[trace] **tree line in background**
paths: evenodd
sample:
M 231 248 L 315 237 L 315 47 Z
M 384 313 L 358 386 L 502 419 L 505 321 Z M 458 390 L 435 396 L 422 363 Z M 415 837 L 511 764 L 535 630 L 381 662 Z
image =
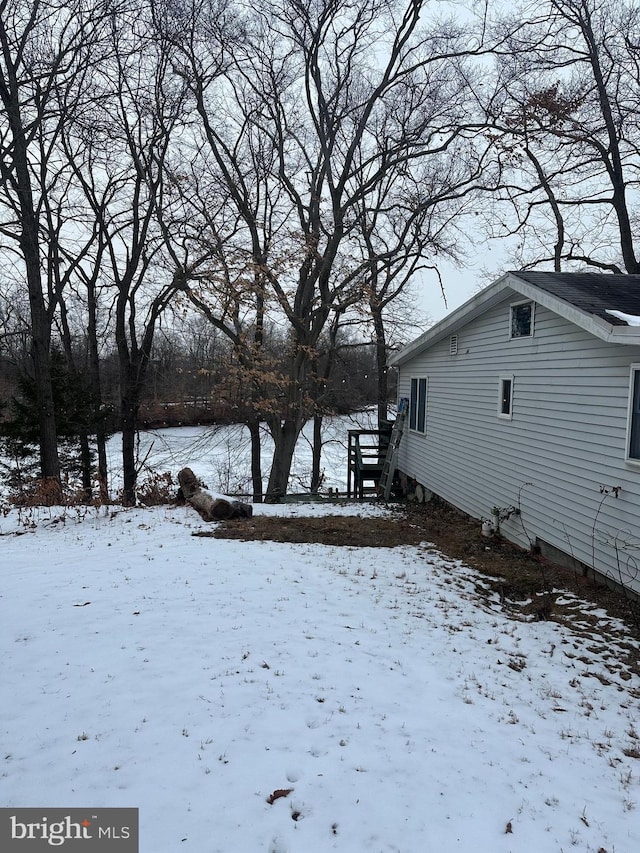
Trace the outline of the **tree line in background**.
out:
M 373 396 L 384 420 L 389 396 L 386 355 L 412 327 L 411 287 L 444 258 L 462 261 L 478 235 L 516 239 L 516 266 L 585 267 L 637 273 L 636 205 L 640 136 L 640 10 L 637 3 L 555 0 L 515 4 L 505 11 L 499 3 L 448 4 L 414 0 L 145 0 L 0 0 L 0 339 L 5 419 L 33 423 L 22 439 L 38 445 L 40 474 L 53 501 L 62 495 L 60 451 L 66 441 L 77 442 L 87 497 L 92 490 L 91 447 L 96 444 L 99 497 L 108 499 L 105 440 L 112 429 L 121 431 L 125 503 L 135 502 L 137 429 L 151 402 L 175 403 L 178 393 L 246 422 L 251 436 L 254 498 L 262 500 L 261 427 L 266 424 L 275 446 L 265 497 L 275 500 L 285 494 L 294 447 L 304 423 L 312 418 L 319 434 L 323 416 Z M 376 389 L 356 390 L 351 378 L 376 378 Z M 350 378 L 348 401 L 339 389 Z
M 253 380 L 237 363 L 230 342 L 204 319 L 194 315 L 178 330 L 175 323 L 167 329 L 161 328 L 155 338 L 145 386 L 141 393 L 137 421 L 142 429 L 197 425 L 244 423 L 256 414 L 247 385 Z M 105 355 L 100 361 L 101 391 L 100 420 L 96 420 L 89 374 L 86 370 L 88 351 L 86 336 L 79 332 L 74 341 L 74 367 L 70 367 L 64 352 L 54 345 L 51 354 L 51 371 L 59 451 L 67 479 L 82 484 L 77 496 L 92 500 L 95 475 L 95 455 L 88 439 L 100 425 L 105 439 L 119 429 L 119 367 L 116 354 Z M 13 490 L 19 494 L 28 493 L 36 466 L 34 455 L 39 439 L 35 386 L 29 371 L 29 340 L 26 332 L 6 340 L 0 359 L 0 398 L 12 402 L 6 406 L 2 422 L 3 448 L 7 462 L 2 466 Z M 373 344 L 349 337 L 344 334 L 333 346 L 333 367 L 322 391 L 313 401 L 313 411 L 307 413 L 308 418 L 321 411 L 334 415 L 347 414 L 371 406 L 377 398 L 376 352 Z M 265 348 L 269 350 L 274 376 L 286 370 L 287 341 L 271 334 Z M 321 441 L 314 448 L 310 487 L 315 492 L 321 484 Z M 261 478 L 252 491 L 260 500 Z

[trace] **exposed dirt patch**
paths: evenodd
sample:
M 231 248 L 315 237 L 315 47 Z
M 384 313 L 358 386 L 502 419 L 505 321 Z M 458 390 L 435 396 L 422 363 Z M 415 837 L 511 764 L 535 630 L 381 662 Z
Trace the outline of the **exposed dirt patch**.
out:
M 460 560 L 486 575 L 484 582 L 492 591 L 497 592 L 503 602 L 525 618 L 542 620 L 551 619 L 562 622 L 572 615 L 570 606 L 557 606 L 558 590 L 566 590 L 602 609 L 610 616 L 624 621 L 628 630 L 622 634 L 640 641 L 640 603 L 625 596 L 623 592 L 607 587 L 604 583 L 553 563 L 549 560 L 521 548 L 499 537 L 486 538 L 481 533 L 481 524 L 445 503 L 437 499 L 425 505 L 407 505 L 406 518 L 422 528 L 428 538 L 446 555 Z M 602 627 L 597 614 L 582 610 L 579 615 L 586 634 L 592 629 L 597 634 Z M 640 672 L 636 649 L 631 656 L 635 659 L 634 671 Z
M 314 543 L 330 545 L 357 547 L 393 547 L 418 544 L 426 539 L 424 531 L 419 525 L 411 523 L 402 514 L 394 518 L 377 518 L 330 515 L 318 517 L 306 517 L 302 516 L 288 517 L 255 516 L 249 520 L 229 520 L 219 525 L 215 530 L 202 532 L 195 535 L 209 535 L 214 537 L 244 540 L 267 540 L 291 543 Z
M 255 516 L 249 520 L 231 520 L 220 523 L 215 529 L 199 535 L 246 540 L 267 540 L 295 543 L 314 543 L 352 547 L 394 547 L 429 542 L 450 558 L 459 559 L 486 576 L 477 591 L 497 593 L 504 604 L 517 618 L 564 621 L 573 614 L 570 607 L 557 605 L 555 590 L 566 589 L 627 623 L 628 631 L 616 638 L 620 642 L 625 636 L 640 639 L 640 605 L 626 599 L 624 595 L 582 575 L 563 568 L 497 537 L 482 537 L 480 524 L 444 502 L 435 500 L 426 505 L 410 504 L 398 506 L 391 518 L 349 516 L 293 517 Z M 579 617 L 586 633 L 592 629 L 597 636 L 603 628 L 596 613 L 581 612 Z M 630 649 L 630 658 L 635 657 L 634 671 L 638 671 L 637 650 Z

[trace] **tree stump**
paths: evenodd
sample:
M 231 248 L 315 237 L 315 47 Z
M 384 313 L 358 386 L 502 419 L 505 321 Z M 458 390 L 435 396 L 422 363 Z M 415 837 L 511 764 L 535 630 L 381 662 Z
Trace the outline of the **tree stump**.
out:
M 178 475 L 178 479 L 183 497 L 200 515 L 206 521 L 218 521 L 233 518 L 252 518 L 252 505 L 236 501 L 230 501 L 220 498 L 215 498 L 203 489 L 198 479 L 190 468 L 183 468 Z

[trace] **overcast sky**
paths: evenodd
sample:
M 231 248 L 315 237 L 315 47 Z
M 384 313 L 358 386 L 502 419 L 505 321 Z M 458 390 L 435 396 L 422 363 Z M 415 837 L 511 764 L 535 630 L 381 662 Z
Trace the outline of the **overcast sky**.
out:
M 439 265 L 445 292 L 446 305 L 440 289 L 436 274 L 431 272 L 425 272 L 420 283 L 416 283 L 417 303 L 418 310 L 424 315 L 425 324 L 431 325 L 438 322 L 473 296 L 480 289 L 489 285 L 507 270 L 514 267 L 513 261 L 509 260 L 507 240 L 494 239 L 485 245 L 480 245 L 470 252 L 465 265 L 459 268 L 450 263 L 440 261 Z

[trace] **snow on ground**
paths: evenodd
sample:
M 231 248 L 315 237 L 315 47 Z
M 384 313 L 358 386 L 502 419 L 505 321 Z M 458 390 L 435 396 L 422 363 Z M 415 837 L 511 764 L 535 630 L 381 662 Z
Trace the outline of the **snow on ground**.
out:
M 489 605 L 475 593 L 474 572 L 425 546 L 373 549 L 229 541 L 191 536 L 207 526 L 188 507 L 141 510 L 33 510 L 20 517 L 13 511 L 0 521 L 0 636 L 2 647 L 0 706 L 0 804 L 4 806 L 140 807 L 141 853 L 326 853 L 449 853 L 557 853 L 571 851 L 635 853 L 640 847 L 640 682 L 610 674 L 603 644 L 553 623 L 512 621 L 497 601 Z M 258 508 L 273 513 L 327 512 L 326 506 Z M 352 505 L 341 512 L 384 512 Z M 268 802 L 276 790 L 291 792 Z
M 149 473 L 171 471 L 175 474 L 185 466 L 191 467 L 199 478 L 212 490 L 222 494 L 247 494 L 251 492 L 250 437 L 245 425 L 238 425 L 205 427 L 199 426 L 169 428 L 139 432 L 138 457 L 143 479 Z M 326 417 L 324 421 L 321 471 L 324 475 L 323 489 L 333 488 L 345 493 L 347 486 L 347 430 L 376 428 L 377 414 L 372 409 L 349 416 Z M 296 446 L 289 486 L 289 492 L 309 492 L 311 466 L 313 425 L 310 421 L 305 427 Z M 121 486 L 121 437 L 116 433 L 108 444 L 110 486 L 113 493 Z M 265 427 L 262 437 L 262 465 L 264 484 L 266 488 L 273 450 L 273 443 Z

